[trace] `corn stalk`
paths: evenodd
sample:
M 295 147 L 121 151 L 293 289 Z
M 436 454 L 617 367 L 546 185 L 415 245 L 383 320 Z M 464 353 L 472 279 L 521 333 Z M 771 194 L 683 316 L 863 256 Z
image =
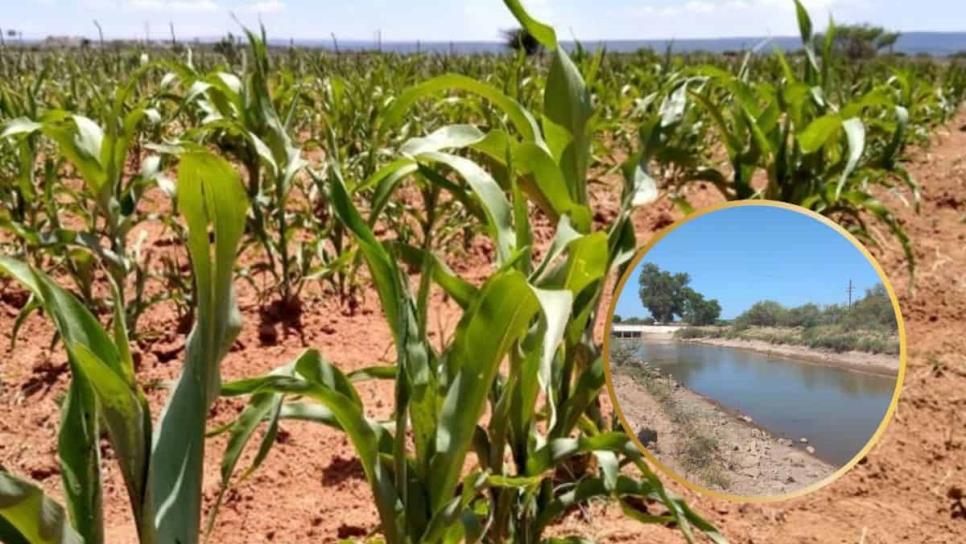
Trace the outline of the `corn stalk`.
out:
M 100 437 L 105 433 L 117 458 L 140 541 L 145 544 L 170 542 L 197 543 L 200 523 L 202 469 L 206 416 L 220 388 L 219 365 L 238 332 L 240 321 L 232 290 L 234 258 L 244 229 L 247 203 L 239 177 L 230 164 L 204 151 L 190 150 L 181 156 L 178 178 L 179 208 L 188 227 L 188 250 L 192 261 L 197 321 L 188 339 L 184 369 L 154 427 L 147 401 L 136 377 L 121 300 L 115 285 L 115 312 L 111 329 L 105 329 L 93 314 L 76 298 L 43 273 L 19 261 L 5 257 L 0 258 L 0 269 L 30 290 L 53 320 L 67 351 L 71 378 L 62 410 L 58 446 L 67 516 L 29 483 L 0 470 L 0 540 L 7 542 L 82 542 L 96 544 L 104 542 Z

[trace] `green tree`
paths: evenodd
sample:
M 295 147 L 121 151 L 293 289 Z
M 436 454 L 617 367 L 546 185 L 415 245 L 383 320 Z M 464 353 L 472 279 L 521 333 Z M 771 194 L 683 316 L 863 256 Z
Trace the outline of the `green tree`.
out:
M 522 28 L 507 30 L 503 31 L 503 35 L 505 44 L 508 48 L 518 52 L 522 51 L 528 56 L 533 56 L 542 52 L 542 47 L 538 40 L 526 30 Z
M 762 301 L 756 303 L 736 319 L 736 322 L 741 325 L 752 326 L 777 326 L 787 322 L 788 310 L 778 302 L 772 301 Z
M 873 58 L 884 49 L 888 49 L 891 53 L 901 34 L 897 32 L 889 31 L 884 28 L 867 24 L 858 25 L 836 25 L 834 35 L 834 42 L 837 49 L 851 61 Z M 820 36 L 819 40 L 825 39 Z
M 690 280 L 689 274 L 683 273 L 674 274 L 661 270 L 656 264 L 648 263 L 643 266 L 639 279 L 639 295 L 642 303 L 648 310 L 656 321 L 662 323 L 668 323 L 673 321 L 675 315 L 680 316 L 684 314 Z
M 689 288 L 685 288 L 685 304 L 683 314 L 683 318 L 688 325 L 699 326 L 704 326 L 714 324 L 720 316 L 721 311 L 721 307 L 718 301 L 713 299 L 709 300 L 705 299 L 703 295 Z
M 864 297 L 854 303 L 852 307 L 847 313 L 845 324 L 848 328 L 857 329 L 881 328 L 893 331 L 897 328 L 894 309 L 890 298 L 883 284 L 877 284 L 871 288 L 867 290 Z
M 808 303 L 801 306 L 793 308 L 787 311 L 785 316 L 785 320 L 781 325 L 791 327 L 811 327 L 821 324 L 823 317 L 823 310 L 817 305 L 813 303 Z

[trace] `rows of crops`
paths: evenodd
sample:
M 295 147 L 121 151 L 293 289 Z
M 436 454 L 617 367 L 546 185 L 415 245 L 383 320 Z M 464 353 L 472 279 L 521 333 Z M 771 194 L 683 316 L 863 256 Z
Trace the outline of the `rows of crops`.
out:
M 530 18 L 517 0 L 504 2 L 546 51 L 540 57 L 352 54 L 267 48 L 262 34 L 212 50 L 0 50 L 0 244 L 0 270 L 30 292 L 12 333 L 37 310 L 53 321 L 72 376 L 62 408 L 58 449 L 65 506 L 54 504 L 37 486 L 0 468 L 0 540 L 7 542 L 104 542 L 101 436 L 107 436 L 121 470 L 141 543 L 197 542 L 203 532 L 202 481 L 208 409 L 219 396 L 242 397 L 248 405 L 230 427 L 222 468 L 224 489 L 232 484 L 244 449 L 257 437 L 255 467 L 269 454 L 282 420 L 303 420 L 339 429 L 352 442 L 371 488 L 385 542 L 545 541 L 547 529 L 568 512 L 599 497 L 619 502 L 625 514 L 646 523 L 675 524 L 690 541 L 698 532 L 723 541 L 713 527 L 664 488 L 615 420 L 601 410 L 604 366 L 593 332 L 608 277 L 624 267 L 637 245 L 631 211 L 666 196 L 687 212 L 689 183 L 713 184 L 727 199 L 765 198 L 796 203 L 832 217 L 872 244 L 880 231 L 905 246 L 912 270 L 912 243 L 875 193 L 883 188 L 900 191 L 914 207 L 919 188 L 902 165 L 910 147 L 927 144 L 931 130 L 949 120 L 966 96 L 966 69 L 952 62 L 896 59 L 851 63 L 836 55 L 833 33 L 815 37 L 808 14 L 799 5 L 803 52 L 726 56 L 564 51 L 552 29 Z M 396 346 L 395 364 L 345 373 L 316 349 L 264 376 L 222 384 L 219 367 L 241 326 L 232 285 L 248 281 L 262 302 L 295 309 L 307 288 L 341 299 L 349 310 L 372 285 Z M 169 305 L 191 327 L 182 370 L 159 417 L 153 417 L 131 353 L 144 331 L 139 320 L 154 305 Z M 432 291 L 441 290 L 462 307 L 462 320 L 443 347 L 431 341 L 428 318 Z M 365 380 L 392 380 L 395 388 L 394 416 L 386 422 L 369 418 L 355 385 Z M 492 265 L 483 281 L 469 282 L 446 264 L 480 238 L 488 240 Z M 591 181 L 624 184 L 617 214 L 602 214 L 588 187 Z M 169 251 L 146 251 L 143 225 L 155 225 L 153 237 L 177 241 Z M 548 227 L 552 233 L 544 244 L 536 232 Z

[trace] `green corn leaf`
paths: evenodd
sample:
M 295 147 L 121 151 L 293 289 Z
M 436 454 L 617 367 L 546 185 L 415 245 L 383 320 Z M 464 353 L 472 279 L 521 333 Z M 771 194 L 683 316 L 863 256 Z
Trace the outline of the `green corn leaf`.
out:
M 847 137 L 848 147 L 848 159 L 836 189 L 836 200 L 843 190 L 850 177 L 857 167 L 865 150 L 866 133 L 864 124 L 859 118 L 852 118 L 844 121 L 842 125 Z
M 442 259 L 432 253 L 408 244 L 394 244 L 399 256 L 408 264 L 421 269 L 428 263 L 428 272 L 436 283 L 459 305 L 464 309 L 468 306 L 478 293 L 477 288 L 454 273 Z
M 799 134 L 797 138 L 803 153 L 808 154 L 814 153 L 820 149 L 829 141 L 836 136 L 843 126 L 842 118 L 836 114 L 830 114 L 815 119 Z
M 427 152 L 420 155 L 419 159 L 442 164 L 456 171 L 467 183 L 479 199 L 486 211 L 488 222 L 487 226 L 492 239 L 496 242 L 500 264 L 505 263 L 516 248 L 516 236 L 512 222 L 512 208 L 503 191 L 490 174 L 474 162 L 468 159 L 452 154 L 437 152 Z
M 801 39 L 803 44 L 811 44 L 813 33 L 813 25 L 808 12 L 800 0 L 795 0 L 796 12 Z
M 823 42 L 822 57 L 822 88 L 828 90 L 831 82 L 830 78 L 833 61 L 833 56 L 836 37 L 837 29 L 834 19 L 830 13 L 829 18 L 829 23 L 826 30 Z
M 231 425 L 229 437 L 221 465 L 221 487 L 215 502 L 210 511 L 206 533 L 210 534 L 225 494 L 228 490 L 238 462 L 246 446 L 254 434 L 255 430 L 266 420 L 270 425 L 264 434 L 255 458 L 242 477 L 243 479 L 256 470 L 264 460 L 275 441 L 284 398 L 284 394 L 266 391 L 255 393 L 237 420 Z M 295 369 L 294 365 L 287 365 L 272 372 L 269 376 L 280 376 L 293 377 Z
M 409 139 L 400 149 L 401 153 L 411 156 L 417 156 L 423 153 L 466 148 L 480 142 L 486 137 L 484 133 L 474 126 L 470 125 L 449 125 L 435 131 L 427 136 Z
M 195 283 L 196 323 L 187 341 L 185 365 L 161 416 L 153 447 L 150 473 L 155 502 L 156 520 L 159 542 L 196 543 L 199 533 L 206 415 L 220 388 L 220 363 L 240 329 L 240 317 L 235 302 L 232 283 L 236 252 L 243 232 L 248 203 L 239 175 L 228 162 L 205 152 L 190 152 L 182 155 L 178 176 L 179 207 L 188 226 L 188 245 Z M 214 239 L 212 248 L 209 239 L 209 226 Z
M 531 17 L 519 0 L 504 0 L 504 2 L 514 16 L 525 30 L 536 39 L 542 45 L 550 50 L 557 50 L 558 44 L 555 30 L 551 27 Z
M 563 216 L 558 223 L 554 236 L 544 258 L 532 275 L 530 279 L 536 285 L 545 285 L 547 281 L 545 271 L 554 269 L 550 267 L 564 251 L 568 248 L 571 243 L 581 237 L 581 233 L 574 229 L 570 221 L 568 216 Z
M 5 124 L 2 132 L 0 132 L 0 138 L 9 138 L 17 136 L 33 134 L 43 128 L 43 124 L 31 120 L 27 118 L 17 118 L 10 121 Z
M 519 103 L 493 87 L 469 77 L 457 74 L 445 74 L 416 85 L 402 92 L 390 105 L 381 117 L 380 129 L 384 132 L 399 124 L 415 102 L 446 91 L 459 90 L 475 94 L 489 101 L 503 111 L 524 140 L 541 143 L 539 127 L 531 114 Z
M 589 125 L 592 113 L 590 94 L 577 68 L 563 49 L 558 47 L 549 72 L 544 97 L 544 107 L 543 128 L 548 147 L 559 164 L 572 196 L 577 203 L 587 204 L 586 185 L 586 172 L 589 160 Z
M 517 173 L 524 176 L 532 174 L 534 183 L 532 189 L 527 182 L 523 184 L 524 189 L 529 189 L 528 194 L 539 194 L 538 202 L 546 202 L 544 208 L 555 221 L 564 215 L 569 215 L 574 226 L 583 233 L 589 232 L 591 221 L 591 212 L 587 206 L 578 203 L 567 189 L 567 182 L 559 167 L 555 163 L 553 157 L 544 149 L 536 144 L 525 142 L 513 148 L 512 156 Z
M 514 172 L 519 178 L 520 186 L 529 198 L 555 221 L 564 215 L 571 215 L 573 223 L 581 232 L 589 232 L 591 222 L 591 212 L 588 206 L 576 203 L 572 197 L 565 178 L 554 158 L 546 148 L 533 142 L 512 142 L 507 134 L 500 130 L 492 130 L 487 133 L 486 138 L 471 147 L 482 152 L 499 167 L 508 168 L 507 157 L 511 159 Z
M 365 418 L 355 390 L 347 378 L 337 369 L 326 363 L 316 351 L 310 350 L 301 356 L 295 363 L 296 372 L 306 381 L 301 385 L 296 385 L 291 392 L 310 396 L 330 410 L 353 443 L 373 492 L 384 530 L 390 542 L 401 542 L 404 524 L 398 496 L 388 469 L 380 458 L 380 428 Z
M 104 135 L 103 130 L 93 121 L 87 117 L 56 111 L 46 115 L 43 121 L 43 133 L 58 144 L 60 152 L 71 162 L 81 175 L 92 194 L 100 196 L 105 189 L 105 185 L 108 181 L 108 174 L 105 166 L 102 162 Z
M 58 452 L 68 509 L 73 524 L 86 541 L 94 543 L 103 542 L 102 487 L 100 477 L 99 422 L 94 391 L 84 374 L 79 368 L 77 358 L 69 351 L 68 361 L 73 375 L 61 410 L 61 420 L 58 435 Z M 14 278 L 30 290 L 52 317 L 59 332 L 69 345 L 75 343 L 83 344 L 100 353 L 116 353 L 110 339 L 93 316 L 72 296 L 60 288 L 44 275 L 35 273 L 28 265 L 7 257 L 0 257 L 0 269 Z
M 419 170 L 419 164 L 409 158 L 404 158 L 392 162 L 379 170 L 365 182 L 356 188 L 357 192 L 376 187 L 371 202 L 370 225 L 374 225 L 381 216 L 383 211 L 394 191 L 405 178 Z
M 524 276 L 515 270 L 495 274 L 484 286 L 477 299 L 466 312 L 460 322 L 445 360 L 448 375 L 452 377 L 441 405 L 437 427 L 434 454 L 429 466 L 434 468 L 429 475 L 432 511 L 438 511 L 449 499 L 457 484 L 465 455 L 470 446 L 476 424 L 484 408 L 487 394 L 501 362 L 514 342 L 522 337 L 540 306 Z
M 153 542 L 153 523 L 150 510 L 152 506 L 147 480 L 151 433 L 151 419 L 147 400 L 137 386 L 133 386 L 123 375 L 83 344 L 75 344 L 67 347 L 93 388 L 123 474 L 139 533 L 142 542 Z
M 541 359 L 539 377 L 540 383 L 545 387 L 549 387 L 551 366 L 558 346 L 563 339 L 567 324 L 569 320 L 574 298 L 574 294 L 566 290 L 548 290 L 532 287 L 533 292 L 539 302 L 547 328 L 544 337 Z
M 44 494 L 40 488 L 17 478 L 4 471 L 0 471 L 0 541 L 11 544 L 84 544 L 84 540 L 71 526 L 63 508 Z

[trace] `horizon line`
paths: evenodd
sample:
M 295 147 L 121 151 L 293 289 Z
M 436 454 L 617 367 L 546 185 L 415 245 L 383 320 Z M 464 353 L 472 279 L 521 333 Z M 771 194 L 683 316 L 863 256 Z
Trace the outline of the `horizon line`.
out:
M 724 35 L 705 37 L 666 37 L 634 38 L 620 37 L 616 38 L 560 39 L 559 42 L 569 44 L 586 43 L 678 42 L 741 40 L 801 40 L 800 36 L 792 34 L 772 35 L 744 35 L 730 36 Z M 496 38 L 471 40 L 459 39 L 429 39 L 411 38 L 389 39 L 349 37 L 342 38 L 335 34 L 336 40 L 348 43 L 412 44 L 419 42 L 429 44 L 504 44 L 504 41 Z M 147 41 L 145 36 L 133 34 L 125 35 L 104 35 L 105 41 L 128 41 L 171 42 L 171 36 L 159 31 L 157 37 L 151 36 Z M 22 39 L 32 41 L 41 41 L 51 38 L 86 38 L 95 41 L 99 38 L 95 31 L 90 34 L 23 34 Z M 939 35 L 966 35 L 966 28 L 959 30 L 920 30 L 900 31 L 900 40 L 903 36 L 924 34 Z M 271 31 L 266 31 L 268 41 L 308 41 L 331 42 L 331 35 L 310 37 L 302 36 L 292 36 L 273 39 Z M 218 40 L 237 33 L 228 29 L 223 35 L 196 35 L 185 38 L 177 37 L 177 42 Z M 8 41 L 21 39 L 20 35 L 13 37 L 5 34 L 9 29 L 0 25 L 0 29 L 5 33 L 4 37 Z M 236 32 L 245 32 L 243 27 Z

